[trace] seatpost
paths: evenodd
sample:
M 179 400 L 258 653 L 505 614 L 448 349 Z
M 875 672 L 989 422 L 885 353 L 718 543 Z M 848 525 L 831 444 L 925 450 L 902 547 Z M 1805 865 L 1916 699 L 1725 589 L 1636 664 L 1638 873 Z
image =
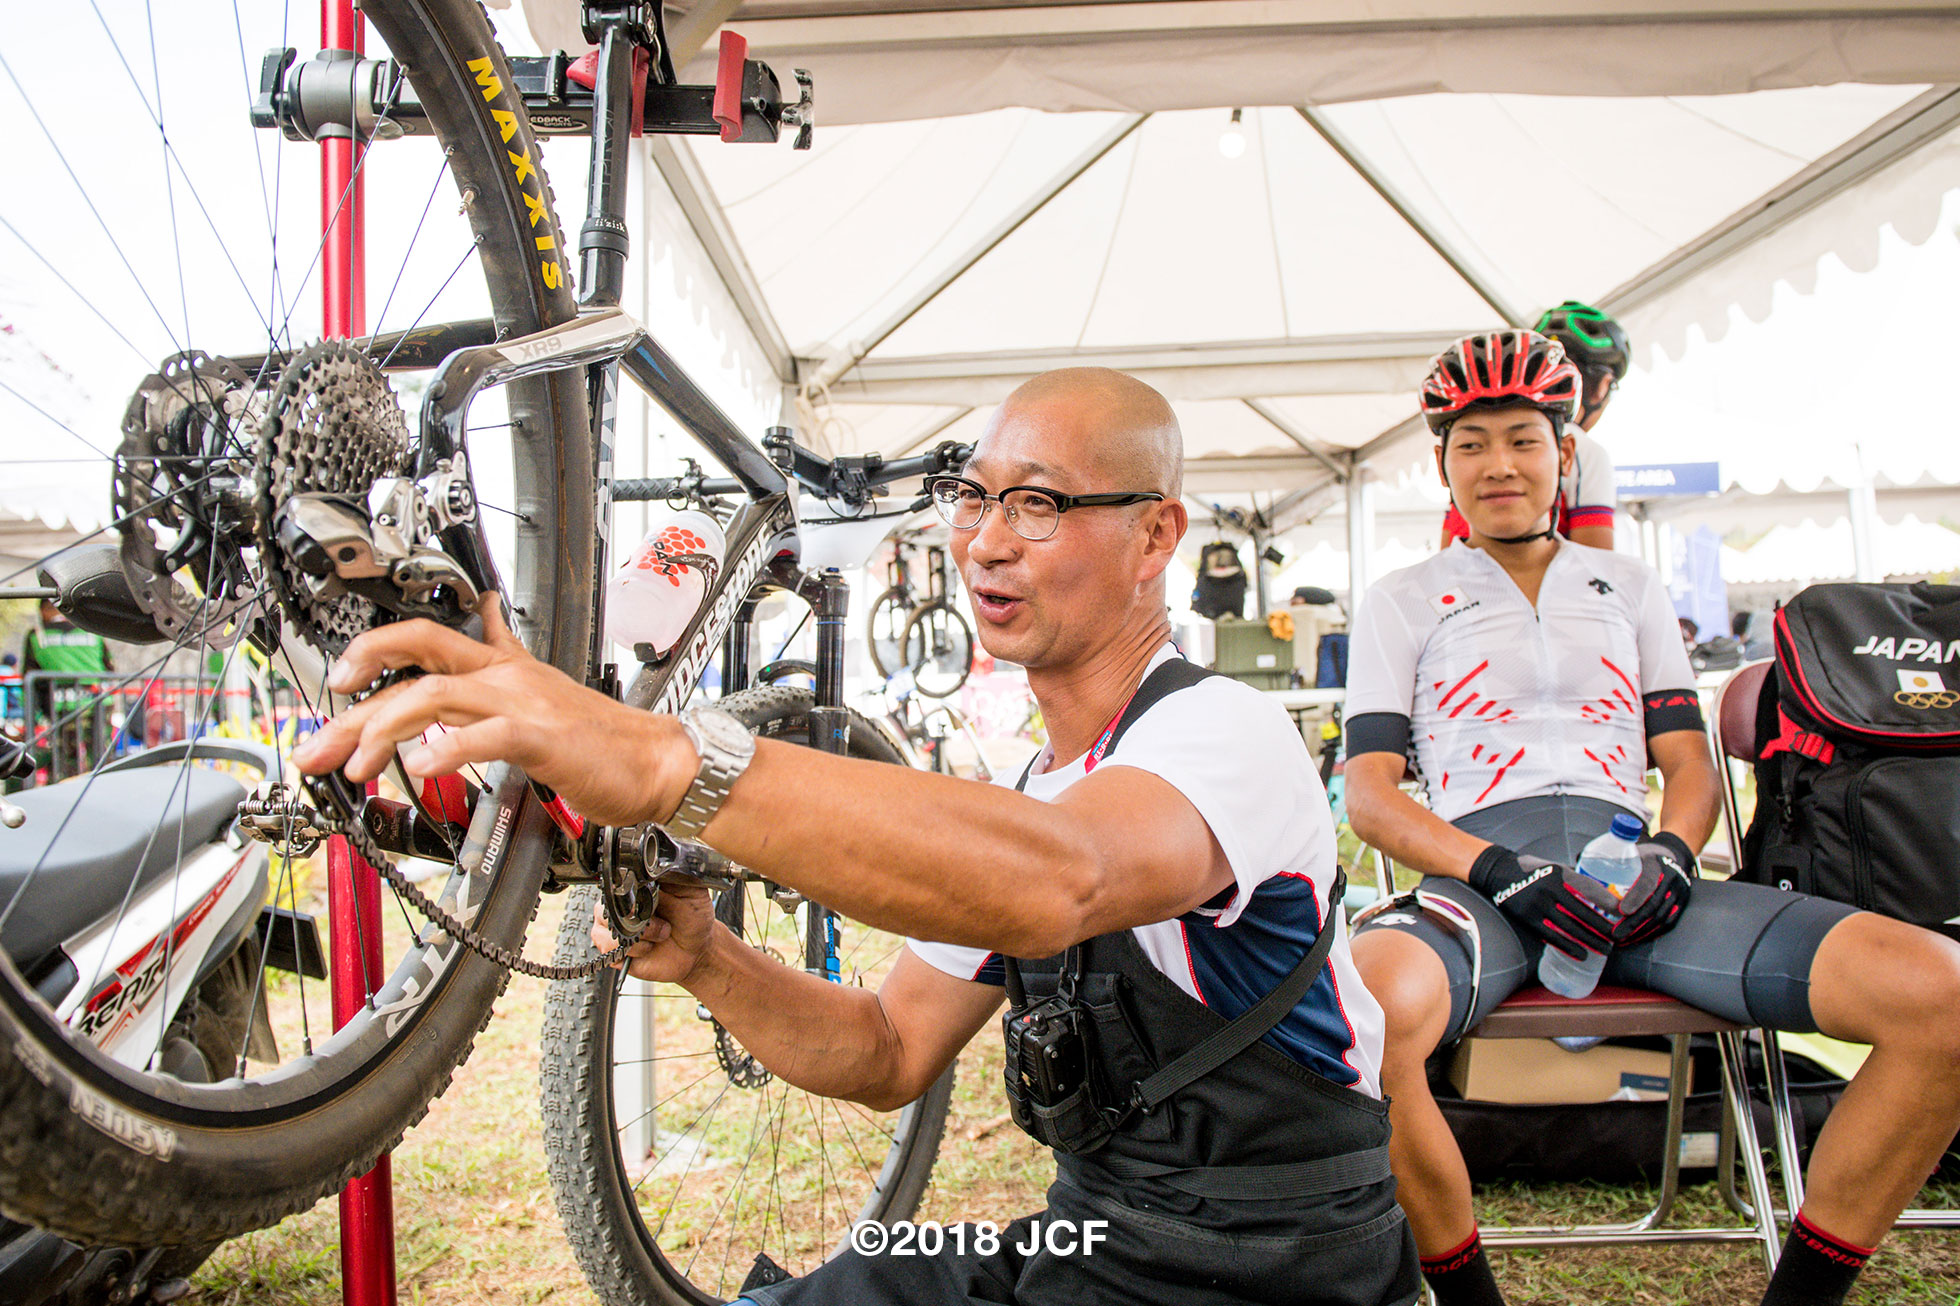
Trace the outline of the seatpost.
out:
M 625 218 L 628 155 L 633 119 L 634 67 L 636 50 L 658 48 L 659 40 L 649 5 L 641 0 L 626 0 L 622 3 L 597 3 L 587 0 L 581 11 L 583 33 L 600 46 L 593 95 L 594 106 L 588 184 L 587 217 L 579 233 L 581 307 L 616 307 L 621 302 L 630 240 Z

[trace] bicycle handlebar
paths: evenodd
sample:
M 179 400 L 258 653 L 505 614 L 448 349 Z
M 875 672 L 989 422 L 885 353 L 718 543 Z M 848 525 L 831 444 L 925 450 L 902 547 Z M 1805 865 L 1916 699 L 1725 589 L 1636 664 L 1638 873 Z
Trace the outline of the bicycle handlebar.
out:
M 790 441 L 785 435 L 765 441 L 778 464 L 799 483 L 819 496 L 857 502 L 868 500 L 872 488 L 918 476 L 936 475 L 960 466 L 971 456 L 972 446 L 950 441 L 943 442 L 920 456 L 890 460 L 876 454 L 822 459 Z M 677 477 L 617 479 L 612 483 L 613 502 L 641 502 L 731 495 L 743 492 L 744 486 L 735 478 L 707 478 L 696 469 Z

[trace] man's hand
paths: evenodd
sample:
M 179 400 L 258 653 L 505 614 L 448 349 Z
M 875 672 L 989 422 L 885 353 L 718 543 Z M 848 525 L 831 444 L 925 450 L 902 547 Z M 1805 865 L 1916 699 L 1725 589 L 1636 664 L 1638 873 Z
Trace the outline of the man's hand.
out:
M 709 950 L 716 922 L 710 890 L 700 885 L 662 884 L 654 920 L 628 950 L 627 971 L 632 977 L 651 982 L 671 982 L 685 985 Z M 601 954 L 618 944 L 606 922 L 603 904 L 595 902 L 591 940 Z
M 621 825 L 670 816 L 698 763 L 675 721 L 627 708 L 532 657 L 503 622 L 495 594 L 485 596 L 478 609 L 486 630 L 482 643 L 426 619 L 401 622 L 371 630 L 353 641 L 332 668 L 327 686 L 340 694 L 359 692 L 388 670 L 421 667 L 430 674 L 391 687 L 341 711 L 294 751 L 293 760 L 302 770 L 316 775 L 343 766 L 349 779 L 361 784 L 379 775 L 401 746 L 439 725 L 448 727 L 402 757 L 407 770 L 418 777 L 452 773 L 469 764 L 508 760 L 564 797 L 582 816 L 604 825 Z
M 1624 914 L 1613 929 L 1614 942 L 1621 948 L 1653 940 L 1673 928 L 1690 899 L 1696 859 L 1684 841 L 1670 832 L 1662 831 L 1636 846 L 1643 866 L 1640 874 L 1621 899 L 1620 909 Z
M 1471 887 L 1491 900 L 1505 914 L 1560 951 L 1579 961 L 1587 952 L 1608 955 L 1614 946 L 1613 929 L 1621 920 L 1619 899 L 1603 883 L 1574 869 L 1489 844 L 1478 856 L 1466 879 Z

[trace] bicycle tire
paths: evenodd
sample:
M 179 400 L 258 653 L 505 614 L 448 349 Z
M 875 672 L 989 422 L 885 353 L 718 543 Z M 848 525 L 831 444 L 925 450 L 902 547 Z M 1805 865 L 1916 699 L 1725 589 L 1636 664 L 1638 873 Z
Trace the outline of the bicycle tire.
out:
M 445 937 L 415 935 L 371 1003 L 338 1032 L 270 1075 L 197 1085 L 116 1065 L 67 1034 L 8 959 L 0 959 L 0 1209 L 81 1243 L 199 1245 L 272 1224 L 337 1190 L 400 1140 L 467 1056 L 509 974 Z M 540 157 L 529 123 L 511 92 L 510 69 L 478 0 L 366 0 L 365 15 L 407 73 L 432 123 L 473 232 L 475 253 L 500 333 L 521 334 L 571 319 L 576 311 L 568 275 L 546 273 L 537 252 L 548 238 L 563 249 L 549 185 L 536 169 L 528 187 L 513 164 Z M 596 538 L 595 466 L 583 376 L 562 371 L 507 386 L 515 495 L 527 510 L 515 531 L 514 572 L 504 583 L 522 634 L 537 655 L 583 679 L 591 645 L 594 550 L 566 544 Z M 485 856 L 449 880 L 482 935 L 517 947 L 534 912 L 554 834 L 519 772 L 493 768 L 472 815 Z
M 970 625 L 951 600 L 937 599 L 916 609 L 906 625 L 901 646 L 917 692 L 933 698 L 947 698 L 958 692 L 971 674 L 974 660 L 974 638 Z
M 866 635 L 867 652 L 880 677 L 888 680 L 905 667 L 903 634 L 913 611 L 913 596 L 909 585 L 895 585 L 884 590 L 870 607 L 867 618 Z
M 678 1133 L 654 1121 L 617 1121 L 615 1038 L 622 1011 L 644 999 L 621 996 L 626 983 L 611 973 L 553 984 L 548 997 L 541 1072 L 546 1157 L 561 1220 L 592 1292 L 607 1306 L 705 1306 L 735 1296 L 760 1251 L 794 1274 L 807 1271 L 843 1242 L 852 1218 L 891 1220 L 910 1217 L 925 1191 L 943 1133 L 955 1072 L 951 1065 L 919 1100 L 896 1114 L 882 1158 L 820 1135 L 815 1179 L 845 1176 L 834 1207 L 818 1195 L 814 1233 L 808 1224 L 811 1201 L 792 1199 L 811 1176 L 811 1163 L 778 1164 L 753 1177 L 747 1157 L 725 1192 L 715 1187 L 713 1138 L 774 1137 L 771 1161 L 783 1158 L 784 1117 L 823 1127 L 825 1101 L 773 1081 L 744 1087 L 727 1061 L 678 1091 L 657 1090 L 655 1108 L 684 1126 Z M 761 736 L 808 742 L 810 692 L 764 686 L 719 701 Z M 706 1054 L 694 1048 L 720 1028 L 700 1019 L 690 998 L 673 986 L 656 986 L 672 1003 L 659 1017 L 676 1052 L 663 1058 L 657 1033 L 653 1061 L 697 1067 Z M 559 937 L 559 961 L 569 963 L 594 956 L 588 933 L 595 890 L 581 889 L 570 904 Z M 901 764 L 903 759 L 870 719 L 851 713 L 850 755 Z M 792 939 L 804 928 L 768 901 L 758 880 L 738 891 L 765 916 L 748 930 L 752 943 L 767 947 L 770 927 L 780 923 Z M 624 1156 L 622 1135 L 640 1124 L 663 1151 L 637 1182 L 630 1171 L 649 1158 Z M 754 1101 L 754 1121 L 712 1124 L 731 1093 Z M 765 1193 L 759 1227 L 735 1228 L 752 1190 Z M 686 1166 L 664 1208 L 660 1200 L 676 1157 Z M 682 1201 L 713 1213 L 705 1229 L 691 1213 L 675 1214 Z M 771 1126 L 761 1124 L 774 1088 L 781 1087 Z M 702 1156 L 702 1179 L 691 1196 L 685 1189 Z M 692 1121 L 685 1117 L 703 1099 L 714 1102 Z M 845 1125 L 858 1108 L 831 1108 Z M 716 1233 L 732 1200 L 727 1233 Z

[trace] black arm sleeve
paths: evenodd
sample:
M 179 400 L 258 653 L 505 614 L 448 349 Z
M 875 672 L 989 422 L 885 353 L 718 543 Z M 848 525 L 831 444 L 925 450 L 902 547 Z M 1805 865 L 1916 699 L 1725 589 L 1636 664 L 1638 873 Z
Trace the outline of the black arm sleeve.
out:
M 1410 718 L 1399 713 L 1371 712 L 1349 717 L 1346 722 L 1347 753 L 1350 758 L 1369 753 L 1385 752 L 1401 756 L 1407 756 L 1410 737 Z
M 1698 695 L 1690 689 L 1652 691 L 1643 696 L 1645 734 L 1650 737 L 1681 730 L 1703 731 L 1704 723 Z

